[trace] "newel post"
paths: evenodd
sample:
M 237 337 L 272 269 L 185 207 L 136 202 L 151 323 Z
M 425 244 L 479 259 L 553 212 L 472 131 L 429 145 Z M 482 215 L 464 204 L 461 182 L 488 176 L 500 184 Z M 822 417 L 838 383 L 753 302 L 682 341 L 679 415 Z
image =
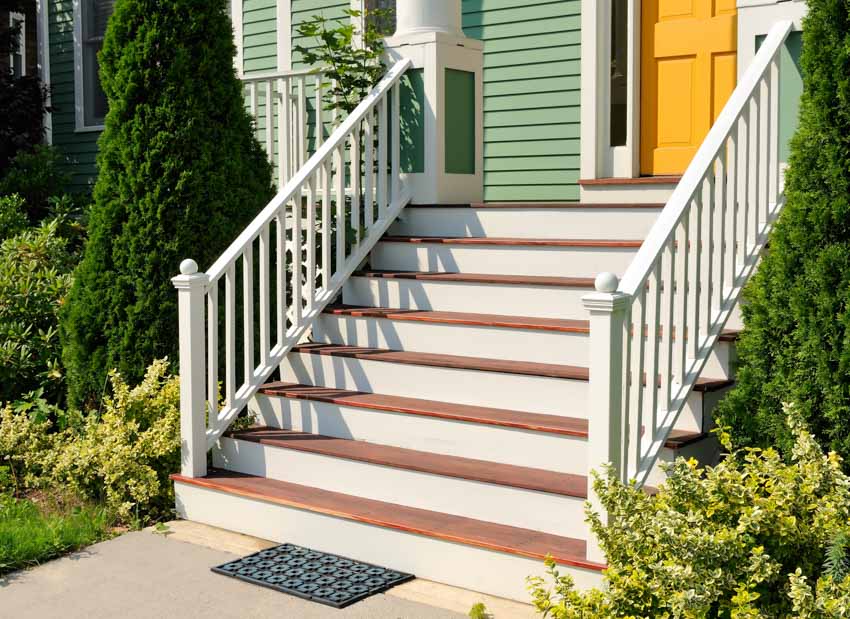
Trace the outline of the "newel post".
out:
M 198 273 L 198 265 L 194 260 L 186 259 L 180 265 L 181 275 L 173 278 L 172 282 L 178 292 L 180 399 L 181 427 L 181 474 L 187 477 L 202 477 L 206 475 L 206 407 L 205 384 L 205 290 L 208 277 L 203 273 Z
M 610 273 L 602 273 L 595 280 L 595 292 L 582 297 L 583 305 L 590 313 L 590 346 L 588 414 L 589 418 L 589 432 L 587 448 L 588 498 L 593 510 L 600 514 L 604 523 L 608 517 L 593 489 L 593 480 L 589 471 L 601 472 L 603 464 L 612 464 L 619 478 L 624 480 L 627 474 L 624 448 L 625 412 L 623 408 L 623 346 L 624 324 L 630 298 L 627 294 L 617 292 L 618 278 Z M 605 557 L 595 537 L 588 527 L 587 559 L 605 563 Z

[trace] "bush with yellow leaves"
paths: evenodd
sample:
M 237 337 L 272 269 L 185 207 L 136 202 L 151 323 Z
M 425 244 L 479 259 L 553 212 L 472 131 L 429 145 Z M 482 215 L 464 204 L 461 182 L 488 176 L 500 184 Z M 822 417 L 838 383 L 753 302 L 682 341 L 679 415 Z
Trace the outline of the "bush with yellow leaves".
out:
M 14 481 L 30 488 L 58 486 L 103 504 L 124 522 L 143 524 L 171 515 L 174 503 L 173 488 L 167 476 L 179 470 L 180 460 L 179 415 L 179 378 L 169 375 L 167 360 L 158 360 L 148 367 L 143 382 L 131 388 L 117 372 L 110 373 L 112 394 L 104 398 L 101 411 L 92 411 L 62 431 L 55 430 L 50 421 L 38 421 L 9 407 L 0 410 L 0 465 L 9 467 Z
M 610 518 L 605 525 L 596 513 L 587 514 L 609 562 L 602 590 L 576 591 L 571 577 L 559 574 L 551 560 L 546 563 L 553 588 L 542 577 L 529 578 L 529 587 L 537 612 L 553 619 L 628 617 L 764 617 L 850 617 L 850 582 L 847 557 L 850 521 L 850 479 L 842 471 L 840 457 L 833 453 L 825 455 L 792 407 L 785 407 L 789 426 L 795 440 L 789 463 L 775 449 L 747 449 L 732 453 L 714 468 L 701 469 L 694 462 L 680 459 L 668 467 L 668 478 L 655 495 L 617 481 L 613 476 L 595 478 L 595 488 Z M 721 434 L 721 440 L 728 446 L 728 437 Z

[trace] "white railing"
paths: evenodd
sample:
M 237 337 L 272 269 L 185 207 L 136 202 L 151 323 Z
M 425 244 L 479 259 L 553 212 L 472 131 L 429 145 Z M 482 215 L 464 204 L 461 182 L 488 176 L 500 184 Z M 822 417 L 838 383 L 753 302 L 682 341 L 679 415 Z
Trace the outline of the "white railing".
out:
M 596 281 L 597 292 L 583 298 L 591 318 L 589 469 L 599 469 L 603 463 L 611 463 L 620 479 L 645 483 L 745 284 L 752 274 L 783 201 L 778 135 L 779 55 L 791 27 L 791 21 L 775 24 L 714 124 L 621 281 L 605 272 Z
M 316 317 L 334 297 L 410 199 L 400 180 L 399 80 L 411 63 L 408 59 L 397 62 L 358 107 L 343 121 L 206 273 L 198 273 L 194 260 L 183 261 L 180 275 L 172 279 L 179 295 L 182 468 L 184 476 L 203 476 L 206 471 L 206 453 L 285 358 L 290 349 L 306 335 Z
M 248 107 L 255 122 L 255 135 L 262 145 L 276 170 L 278 186 L 282 188 L 307 161 L 310 150 L 316 151 L 323 143 L 325 123 L 328 119 L 329 112 L 323 108 L 326 84 L 324 72 L 320 69 L 302 69 L 299 70 L 248 75 L 241 78 Z M 313 126 L 312 150 L 310 130 Z M 312 85 L 312 92 L 307 92 Z

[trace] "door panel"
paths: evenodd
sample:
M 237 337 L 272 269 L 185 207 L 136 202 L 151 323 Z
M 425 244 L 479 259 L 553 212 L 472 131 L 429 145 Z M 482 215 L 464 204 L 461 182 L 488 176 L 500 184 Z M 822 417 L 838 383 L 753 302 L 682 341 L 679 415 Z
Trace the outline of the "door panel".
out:
M 736 81 L 737 27 L 735 0 L 644 0 L 642 4 L 641 35 L 641 173 L 650 175 L 679 174 L 684 171 L 734 88 Z

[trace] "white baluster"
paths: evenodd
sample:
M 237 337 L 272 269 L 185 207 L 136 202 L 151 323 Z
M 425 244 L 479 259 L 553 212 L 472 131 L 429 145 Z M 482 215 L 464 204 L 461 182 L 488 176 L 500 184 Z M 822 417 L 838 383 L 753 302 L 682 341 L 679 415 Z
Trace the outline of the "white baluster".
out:
M 342 268 L 345 260 L 346 252 L 346 239 L 347 231 L 345 207 L 345 158 L 344 143 L 336 149 L 334 154 L 336 174 L 336 186 L 335 190 L 336 196 L 336 266 L 337 270 Z
M 277 346 L 282 347 L 286 341 L 287 325 L 287 263 L 286 246 L 287 242 L 286 233 L 286 204 L 281 210 L 276 221 L 276 302 Z
M 243 348 L 244 374 L 243 385 L 250 385 L 254 372 L 255 365 L 254 356 L 254 321 L 253 254 L 253 244 L 249 243 L 242 255 L 243 267 Z
M 275 161 L 274 128 L 273 82 L 273 80 L 265 80 L 265 102 L 266 134 L 266 149 L 269 161 L 274 168 Z
M 364 213 L 366 228 L 370 229 L 374 221 L 374 136 L 373 132 L 374 122 L 374 116 L 371 110 L 365 115 L 364 136 Z
M 227 406 L 232 407 L 235 401 L 236 388 L 236 370 L 237 366 L 236 353 L 236 273 L 235 262 L 227 268 L 225 275 L 225 391 Z
M 322 281 L 322 287 L 326 289 L 330 289 L 330 280 L 332 273 L 331 251 L 332 247 L 332 238 L 331 229 L 332 225 L 331 214 L 331 174 L 332 174 L 330 157 L 322 165 L 321 177 L 322 197 L 321 211 L 322 227 L 321 232 L 322 238 L 321 243 L 322 265 L 321 263 Z
M 270 347 L 270 266 L 269 229 L 267 225 L 261 231 L 259 237 L 259 303 L 260 325 L 260 363 L 263 368 L 268 367 Z
M 388 203 L 387 170 L 387 98 L 382 97 L 379 103 L 378 136 L 378 155 L 377 178 L 377 190 L 378 218 L 383 220 Z
M 219 319 L 218 300 L 218 282 L 214 281 L 210 284 L 207 296 L 207 404 L 209 411 L 209 423 L 211 427 L 216 427 L 219 412 L 218 364 L 219 351 L 218 340 Z
M 278 175 L 278 180 L 279 190 L 283 190 L 282 189 L 290 177 L 290 111 L 289 82 L 288 78 L 278 79 L 278 162 L 279 166 Z
M 400 191 L 399 182 L 400 184 L 400 83 L 396 83 L 392 90 L 392 110 L 391 133 L 391 200 L 394 201 L 399 197 Z
M 354 242 L 359 245 L 361 238 L 361 220 L 360 216 L 361 190 L 361 155 L 362 123 L 358 123 L 355 128 L 351 136 L 350 165 L 351 199 L 351 214 L 354 231 Z

